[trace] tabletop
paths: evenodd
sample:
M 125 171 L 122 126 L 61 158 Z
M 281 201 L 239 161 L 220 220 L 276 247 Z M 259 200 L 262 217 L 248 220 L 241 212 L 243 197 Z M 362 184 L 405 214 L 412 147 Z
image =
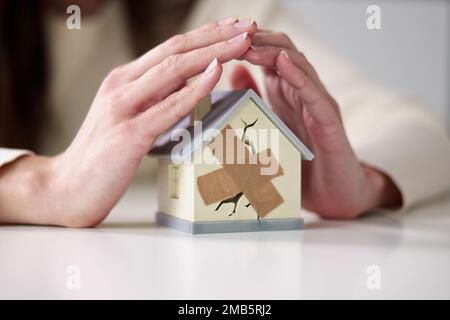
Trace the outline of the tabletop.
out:
M 351 221 L 322 220 L 310 213 L 305 213 L 305 229 L 300 231 L 281 231 L 225 234 L 191 235 L 156 225 L 154 221 L 156 206 L 156 190 L 150 184 L 132 186 L 107 219 L 98 227 L 90 229 L 71 229 L 52 227 L 18 226 L 0 226 L 0 298 L 77 299 L 88 298 L 193 299 L 255 299 L 366 298 L 370 299 L 389 298 L 450 298 L 450 195 L 439 197 L 406 213 L 376 213 Z

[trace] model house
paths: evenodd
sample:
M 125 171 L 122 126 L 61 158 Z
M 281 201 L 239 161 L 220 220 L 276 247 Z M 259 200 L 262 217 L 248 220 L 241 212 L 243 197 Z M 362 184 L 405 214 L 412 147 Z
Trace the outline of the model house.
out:
M 203 233 L 302 229 L 303 221 L 300 214 L 301 202 L 301 160 L 313 160 L 314 155 L 308 149 L 252 90 L 243 91 L 214 92 L 199 103 L 195 110 L 158 139 L 149 155 L 158 158 L 158 206 L 157 221 L 161 224 L 173 227 L 191 233 Z

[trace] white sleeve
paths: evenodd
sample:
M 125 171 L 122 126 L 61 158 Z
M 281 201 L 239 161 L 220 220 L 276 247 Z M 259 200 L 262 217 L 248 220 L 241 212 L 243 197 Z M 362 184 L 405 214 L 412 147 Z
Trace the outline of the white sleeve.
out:
M 6 164 L 10 163 L 19 158 L 25 155 L 33 154 L 34 153 L 28 150 L 12 149 L 4 148 L 0 148 L 0 167 L 1 167 Z
M 385 173 L 392 179 L 399 189 L 403 198 L 403 207 L 407 208 L 431 197 L 450 190 L 450 143 L 446 131 L 434 117 L 415 101 L 402 96 L 384 96 L 380 94 L 378 96 L 368 95 L 365 102 L 360 100 L 357 113 L 348 123 L 348 135 L 356 154 L 361 161 Z

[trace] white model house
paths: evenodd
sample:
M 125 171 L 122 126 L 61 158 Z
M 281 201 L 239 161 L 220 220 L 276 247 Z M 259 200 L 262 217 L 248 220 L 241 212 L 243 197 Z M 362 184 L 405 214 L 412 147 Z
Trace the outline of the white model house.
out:
M 187 116 L 170 130 L 158 139 L 150 155 L 158 158 L 158 222 L 191 233 L 202 233 L 302 229 L 303 221 L 300 215 L 301 201 L 301 160 L 312 160 L 314 156 L 305 146 L 252 90 L 242 91 L 214 92 L 200 103 L 193 113 Z

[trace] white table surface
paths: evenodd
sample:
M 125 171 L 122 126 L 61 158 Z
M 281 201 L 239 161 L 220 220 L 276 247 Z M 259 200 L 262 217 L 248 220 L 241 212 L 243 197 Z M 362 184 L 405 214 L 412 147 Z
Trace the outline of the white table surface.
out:
M 311 214 L 306 214 L 306 230 L 292 231 L 200 235 L 191 235 L 154 225 L 155 193 L 151 186 L 133 186 L 105 222 L 95 229 L 70 229 L 50 227 L 16 226 L 0 226 L 0 298 L 75 298 L 224 299 L 380 298 L 450 298 L 450 196 L 441 197 L 406 214 L 379 214 L 352 221 L 323 221 Z M 380 267 L 381 287 L 378 291 L 367 289 L 367 268 L 370 264 Z M 72 264 L 80 270 L 80 289 L 71 289 L 66 285 L 70 276 L 67 271 Z

